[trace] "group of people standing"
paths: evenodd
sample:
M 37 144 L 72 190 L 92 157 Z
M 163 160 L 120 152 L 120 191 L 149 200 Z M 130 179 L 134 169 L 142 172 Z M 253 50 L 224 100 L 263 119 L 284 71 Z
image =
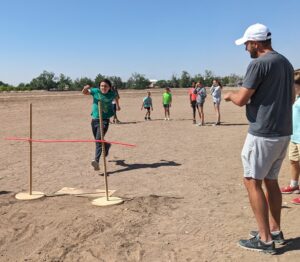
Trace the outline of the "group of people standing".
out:
M 196 124 L 196 110 L 198 110 L 200 121 L 197 126 L 203 126 L 205 125 L 204 116 L 204 106 L 205 100 L 207 96 L 207 92 L 201 81 L 196 82 L 198 83 L 192 82 L 192 86 L 189 90 L 189 96 L 190 102 L 193 112 L 193 124 Z M 214 79 L 211 87 L 210 90 L 213 100 L 214 108 L 217 116 L 216 121 L 214 125 L 219 125 L 221 124 L 220 119 L 220 109 L 221 97 L 222 85 L 219 80 L 215 79 Z
M 170 109 L 172 102 L 172 96 L 170 88 L 167 87 L 166 89 L 165 87 L 165 91 L 162 96 L 162 104 L 164 109 L 164 113 L 165 117 L 164 120 L 170 120 Z M 142 105 L 141 110 L 145 109 L 146 111 L 146 113 L 144 119 L 147 120 L 151 120 L 150 114 L 151 116 L 151 111 L 153 111 L 153 105 L 150 91 L 148 91 L 147 94 L 147 96 L 143 98 L 143 102 Z
M 206 97 L 207 97 L 207 93 L 206 89 L 200 81 L 197 82 L 193 82 L 191 87 L 188 92 L 189 96 L 190 104 L 192 108 L 193 112 L 193 124 L 196 124 L 196 111 L 198 110 L 200 122 L 196 125 L 201 126 L 205 126 L 204 115 L 204 109 L 203 109 Z M 221 125 L 220 116 L 220 109 L 221 97 L 222 85 L 218 79 L 214 79 L 211 87 L 210 92 L 212 96 L 214 108 L 216 113 L 216 120 L 214 125 Z M 170 110 L 172 102 L 172 96 L 170 88 L 166 87 L 164 92 L 162 96 L 162 103 L 164 110 L 165 117 L 164 120 L 170 120 Z M 141 110 L 145 109 L 146 113 L 144 117 L 145 120 L 151 120 L 151 111 L 153 111 L 153 105 L 150 91 L 148 91 L 147 96 L 143 98 L 142 107 L 141 105 Z

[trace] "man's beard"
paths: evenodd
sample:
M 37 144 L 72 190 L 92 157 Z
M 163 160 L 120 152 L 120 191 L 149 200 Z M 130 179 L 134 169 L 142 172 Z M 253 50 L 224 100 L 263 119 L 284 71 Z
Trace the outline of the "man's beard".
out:
M 251 58 L 257 58 L 258 57 L 258 53 L 257 50 L 252 50 L 248 53 L 250 53 Z

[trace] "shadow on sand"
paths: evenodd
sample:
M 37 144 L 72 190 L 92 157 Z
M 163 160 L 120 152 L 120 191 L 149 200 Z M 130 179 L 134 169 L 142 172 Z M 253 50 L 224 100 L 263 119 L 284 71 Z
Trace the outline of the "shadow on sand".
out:
M 300 250 L 300 237 L 296 237 L 298 238 L 294 238 L 288 239 L 287 238 L 286 243 L 285 245 L 281 247 L 276 249 L 277 251 L 276 255 L 281 255 L 287 252 L 293 251 Z
M 110 122 L 111 125 L 121 125 L 132 124 L 136 124 L 144 122 L 142 121 L 128 121 L 126 122 L 125 120 L 124 122 L 114 123 Z
M 0 191 L 0 195 L 4 195 L 12 193 L 11 191 Z
M 125 163 L 125 160 L 111 160 L 108 162 L 113 162 L 118 166 L 124 167 L 118 170 L 110 172 L 108 172 L 108 175 L 124 172 L 132 170 L 150 168 L 157 168 L 165 166 L 178 166 L 182 165 L 173 161 L 161 160 L 160 161 L 160 162 L 148 164 L 137 164 L 139 163 L 133 164 L 129 164 Z
M 246 126 L 250 124 L 246 123 L 229 123 L 223 122 L 222 121 L 221 126 Z

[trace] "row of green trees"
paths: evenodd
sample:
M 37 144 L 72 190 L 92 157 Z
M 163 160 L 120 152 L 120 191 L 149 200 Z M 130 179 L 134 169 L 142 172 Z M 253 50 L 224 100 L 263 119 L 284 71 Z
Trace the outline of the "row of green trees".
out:
M 21 83 L 17 86 L 13 86 L 0 81 L 0 91 L 10 91 L 15 90 L 19 91 L 32 90 L 49 90 L 47 91 L 55 90 L 59 91 L 68 90 L 81 90 L 84 85 L 97 85 L 105 78 L 109 79 L 113 84 L 116 87 L 120 89 L 143 89 L 147 88 L 153 83 L 143 75 L 135 72 L 126 82 L 123 82 L 121 78 L 117 76 L 106 76 L 99 74 L 93 79 L 86 77 L 78 78 L 74 80 L 63 74 L 56 76 L 53 72 L 44 71 L 37 77 L 32 79 L 30 83 Z M 180 87 L 185 88 L 190 87 L 193 82 L 201 81 L 206 86 L 210 86 L 214 78 L 217 78 L 221 81 L 223 85 L 236 86 L 241 80 L 240 76 L 233 74 L 229 76 L 221 77 L 215 76 L 211 70 L 205 70 L 204 74 L 197 74 L 193 76 L 186 71 L 182 71 L 181 76 L 172 75 L 171 80 L 160 80 L 153 84 L 156 87 L 163 88 L 167 87 L 178 88 Z

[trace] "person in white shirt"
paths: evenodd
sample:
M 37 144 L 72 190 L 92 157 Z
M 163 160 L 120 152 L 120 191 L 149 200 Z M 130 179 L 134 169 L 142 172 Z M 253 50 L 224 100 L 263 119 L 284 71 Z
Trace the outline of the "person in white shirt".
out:
M 215 125 L 219 125 L 221 124 L 220 119 L 220 110 L 221 96 L 222 86 L 219 80 L 215 79 L 216 80 L 213 80 L 212 88 L 211 86 L 210 90 L 213 100 L 214 108 L 217 115 L 217 122 L 216 120 Z

